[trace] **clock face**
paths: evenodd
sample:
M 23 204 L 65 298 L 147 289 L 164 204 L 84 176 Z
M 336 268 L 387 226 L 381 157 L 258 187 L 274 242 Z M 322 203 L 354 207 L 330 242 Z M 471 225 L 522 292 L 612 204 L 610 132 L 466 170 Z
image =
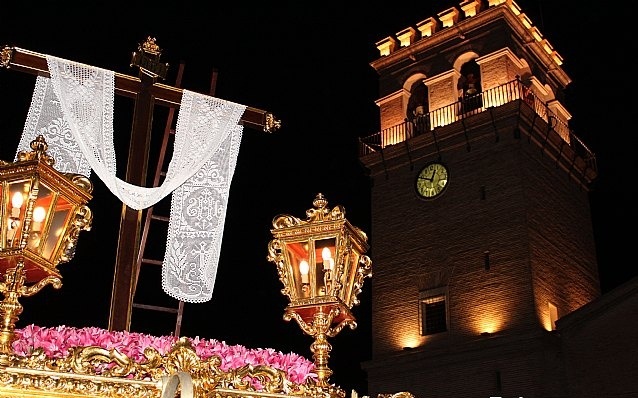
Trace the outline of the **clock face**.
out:
M 421 197 L 429 199 L 437 197 L 443 193 L 449 182 L 449 176 L 447 168 L 443 164 L 436 162 L 428 164 L 420 170 L 416 178 L 415 185 L 416 191 Z

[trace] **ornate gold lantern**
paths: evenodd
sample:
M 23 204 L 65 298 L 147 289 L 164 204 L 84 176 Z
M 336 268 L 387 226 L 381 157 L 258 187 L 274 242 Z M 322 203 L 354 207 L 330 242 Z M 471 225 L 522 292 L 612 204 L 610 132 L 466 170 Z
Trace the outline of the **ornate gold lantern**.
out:
M 288 321 L 294 318 L 305 333 L 315 338 L 311 346 L 318 379 L 318 386 L 327 388 L 329 378 L 332 372 L 327 365 L 331 346 L 326 338 L 336 336 L 346 325 L 355 330 L 357 323 L 351 311 L 352 306 L 359 304 L 357 296 L 361 291 L 365 277 L 371 277 L 371 260 L 364 254 L 369 247 L 366 234 L 358 228 L 350 224 L 345 217 L 345 209 L 341 206 L 336 206 L 331 210 L 327 208 L 328 202 L 320 192 L 313 201 L 314 208 L 306 211 L 306 220 L 287 215 L 279 215 L 273 219 L 271 232 L 274 238 L 269 244 L 268 260 L 276 264 L 279 278 L 283 284 L 282 294 L 288 297 L 290 302 L 285 311 L 284 319 Z
M 0 304 L 0 356 L 12 353 L 11 345 L 14 339 L 14 328 L 23 307 L 17 301 L 20 296 L 32 296 L 50 283 L 56 288 L 61 287 L 61 276 L 57 268 L 57 264 L 70 261 L 74 257 L 79 231 L 91 229 L 92 213 L 85 204 L 91 199 L 93 185 L 87 177 L 75 174 L 61 173 L 54 169 L 54 159 L 46 153 L 48 146 L 41 135 L 30 143 L 32 151 L 19 153 L 16 162 L 11 163 L 0 161 L 0 270 L 4 275 L 5 282 L 0 282 L 0 290 L 5 298 Z

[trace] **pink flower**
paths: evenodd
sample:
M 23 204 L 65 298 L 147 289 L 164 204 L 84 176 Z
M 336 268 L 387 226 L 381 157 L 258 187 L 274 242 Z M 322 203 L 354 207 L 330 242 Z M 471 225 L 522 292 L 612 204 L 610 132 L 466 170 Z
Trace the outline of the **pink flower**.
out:
M 62 326 L 51 328 L 45 328 L 34 325 L 29 325 L 23 328 L 15 330 L 16 339 L 13 343 L 13 349 L 16 354 L 22 356 L 27 356 L 40 347 L 49 358 L 63 358 L 68 356 L 70 348 L 95 346 L 109 350 L 115 349 L 132 359 L 140 363 L 145 361 L 144 350 L 149 347 L 156 350 L 162 355 L 166 355 L 177 341 L 175 336 L 164 336 L 158 337 L 139 333 L 127 332 L 112 332 L 95 327 L 77 328 Z M 206 340 L 199 337 L 188 338 L 198 356 L 203 360 L 216 356 L 221 359 L 221 370 L 227 371 L 249 365 L 255 366 L 264 365 L 285 371 L 290 381 L 300 384 L 305 382 L 309 378 L 316 378 L 314 363 L 301 356 L 293 353 L 284 354 L 271 348 L 265 349 L 249 349 L 240 345 L 229 345 L 224 342 L 213 339 Z M 97 375 L 115 365 L 115 363 L 95 364 Z M 256 380 L 250 380 L 253 387 L 258 390 L 262 388 L 261 384 Z

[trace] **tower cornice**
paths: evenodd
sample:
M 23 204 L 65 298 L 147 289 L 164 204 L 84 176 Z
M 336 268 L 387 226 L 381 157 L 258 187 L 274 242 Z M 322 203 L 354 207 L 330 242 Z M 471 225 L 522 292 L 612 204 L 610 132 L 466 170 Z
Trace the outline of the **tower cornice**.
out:
M 467 17 L 451 26 L 442 28 L 429 36 L 421 38 L 408 45 L 399 47 L 369 64 L 378 72 L 406 60 L 412 60 L 417 59 L 419 55 L 435 47 L 446 44 L 453 40 L 464 41 L 469 33 L 495 21 L 504 20 L 523 44 L 543 65 L 550 74 L 554 76 L 564 88 L 571 83 L 571 79 L 561 66 L 563 60 L 527 17 L 514 2 L 507 2 L 496 6 L 493 6 L 479 12 L 471 17 Z M 385 41 L 397 41 L 391 36 L 377 43 L 380 48 Z

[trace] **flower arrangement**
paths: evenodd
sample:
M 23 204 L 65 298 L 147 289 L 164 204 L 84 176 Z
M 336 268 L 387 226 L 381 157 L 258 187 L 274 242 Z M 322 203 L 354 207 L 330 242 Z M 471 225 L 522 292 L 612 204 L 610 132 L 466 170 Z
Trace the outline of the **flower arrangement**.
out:
M 14 353 L 19 356 L 29 356 L 39 349 L 49 358 L 65 358 L 73 348 L 93 346 L 109 350 L 115 349 L 129 358 L 137 362 L 143 362 L 147 359 L 143 352 L 147 348 L 153 348 L 163 355 L 167 354 L 178 340 L 175 336 L 162 336 L 158 337 L 146 334 L 122 331 L 111 332 L 97 327 L 78 328 L 63 326 L 50 328 L 37 326 L 32 324 L 20 329 L 15 329 L 16 339 L 13 343 Z M 250 349 L 240 345 L 229 345 L 224 342 L 213 339 L 188 338 L 198 356 L 203 360 L 216 356 L 221 359 L 220 370 L 227 371 L 240 368 L 246 365 L 258 366 L 263 365 L 282 370 L 286 373 L 288 380 L 297 384 L 303 384 L 310 378 L 315 378 L 314 363 L 299 355 L 292 353 L 285 354 L 273 349 Z

